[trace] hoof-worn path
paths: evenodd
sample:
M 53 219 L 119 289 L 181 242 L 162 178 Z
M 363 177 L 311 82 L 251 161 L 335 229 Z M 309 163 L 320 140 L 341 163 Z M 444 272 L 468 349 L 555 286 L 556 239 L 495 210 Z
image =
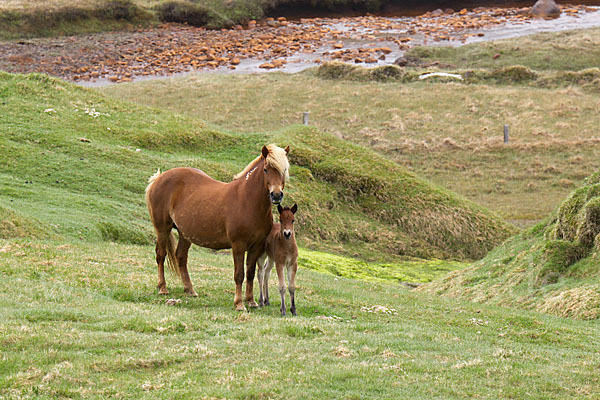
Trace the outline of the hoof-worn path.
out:
M 431 43 L 461 43 L 493 36 L 492 27 L 531 25 L 537 23 L 529 17 L 527 9 L 478 8 L 470 11 L 437 10 L 417 17 L 392 18 L 371 16 L 335 19 L 323 18 L 288 21 L 283 18 L 266 20 L 260 23 L 252 22 L 245 27 L 237 26 L 233 29 L 214 31 L 180 25 L 163 25 L 156 28 L 127 32 L 109 33 L 71 37 L 0 42 L 0 69 L 12 72 L 41 72 L 75 81 L 99 84 L 114 82 L 126 82 L 142 77 L 168 76 L 192 71 L 213 70 L 235 70 L 243 72 L 278 69 L 295 71 L 329 60 L 337 60 L 361 64 L 390 64 L 406 50 L 416 44 Z M 583 6 L 562 7 L 563 18 L 577 22 L 579 18 L 593 15 L 596 9 Z

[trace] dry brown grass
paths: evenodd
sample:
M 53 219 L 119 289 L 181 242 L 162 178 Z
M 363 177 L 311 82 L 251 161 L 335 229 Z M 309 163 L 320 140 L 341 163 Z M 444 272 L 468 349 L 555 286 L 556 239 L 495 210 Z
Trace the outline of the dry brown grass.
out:
M 524 227 L 548 215 L 571 190 L 566 180 L 578 186 L 583 178 L 600 167 L 599 96 L 575 87 L 552 89 L 501 86 L 423 83 L 404 84 L 323 80 L 308 72 L 298 75 L 273 74 L 244 76 L 234 75 L 198 75 L 180 79 L 113 86 L 101 90 L 106 93 L 130 100 L 191 114 L 230 130 L 251 132 L 277 129 L 292 123 L 300 123 L 302 111 L 310 111 L 310 124 L 344 139 L 372 147 L 419 175 L 500 213 L 507 219 Z M 510 126 L 510 140 L 508 146 L 503 143 L 503 124 Z

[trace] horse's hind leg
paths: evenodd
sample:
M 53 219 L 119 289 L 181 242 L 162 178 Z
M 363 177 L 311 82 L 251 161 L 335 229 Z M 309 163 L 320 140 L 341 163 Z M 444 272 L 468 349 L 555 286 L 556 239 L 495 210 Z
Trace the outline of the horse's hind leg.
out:
M 268 258 L 265 266 L 264 289 L 264 303 L 266 306 L 270 305 L 269 292 L 269 288 L 268 290 L 270 276 L 272 269 L 274 265 L 274 260 L 270 258 Z
M 266 266 L 266 258 L 267 258 L 266 254 L 262 254 L 259 258 L 257 262 L 258 264 L 258 269 L 257 274 L 259 285 L 259 293 L 260 291 L 259 300 L 259 306 L 261 307 L 265 305 L 264 299 L 264 293 L 263 289 L 264 285 L 265 270 Z
M 187 240 L 180 234 L 179 240 L 176 251 L 176 255 L 177 261 L 179 267 L 181 279 L 184 287 L 184 292 L 190 295 L 190 296 L 197 297 L 197 293 L 194 291 L 189 275 L 187 267 L 188 253 L 189 249 L 191 245 L 191 242 Z
M 156 259 L 158 267 L 158 284 L 157 286 L 159 295 L 165 295 L 169 293 L 166 287 L 166 282 L 164 274 L 164 264 L 167 253 L 167 247 L 169 243 L 169 233 L 164 234 L 157 234 L 156 255 Z

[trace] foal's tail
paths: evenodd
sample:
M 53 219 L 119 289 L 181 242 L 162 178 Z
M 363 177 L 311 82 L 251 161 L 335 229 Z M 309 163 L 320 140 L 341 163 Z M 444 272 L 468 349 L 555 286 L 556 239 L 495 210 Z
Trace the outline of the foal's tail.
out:
M 166 262 L 167 266 L 172 273 L 180 277 L 180 271 L 176 256 L 176 240 L 174 234 L 170 232 L 166 248 L 167 252 L 167 258 Z M 148 185 L 145 190 L 145 199 L 146 203 L 150 216 L 152 222 L 158 237 L 158 233 L 156 230 L 152 208 L 150 200 L 150 190 L 152 186 L 156 180 L 161 174 L 160 168 L 156 170 L 158 171 L 148 179 Z

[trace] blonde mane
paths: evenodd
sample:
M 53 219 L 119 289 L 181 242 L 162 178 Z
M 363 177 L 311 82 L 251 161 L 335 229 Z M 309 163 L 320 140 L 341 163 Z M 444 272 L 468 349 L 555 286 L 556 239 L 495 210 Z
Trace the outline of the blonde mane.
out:
M 275 169 L 282 174 L 287 181 L 289 178 L 289 163 L 286 151 L 282 148 L 279 147 L 274 144 L 269 144 L 267 148 L 269 152 L 265 164 Z M 241 172 L 235 175 L 233 179 L 236 180 L 252 173 L 263 156 L 261 155 L 248 164 Z

